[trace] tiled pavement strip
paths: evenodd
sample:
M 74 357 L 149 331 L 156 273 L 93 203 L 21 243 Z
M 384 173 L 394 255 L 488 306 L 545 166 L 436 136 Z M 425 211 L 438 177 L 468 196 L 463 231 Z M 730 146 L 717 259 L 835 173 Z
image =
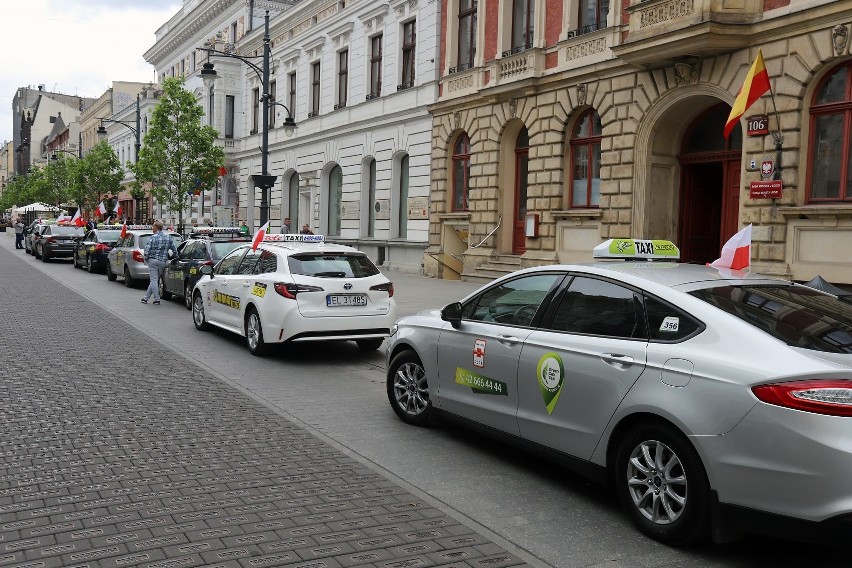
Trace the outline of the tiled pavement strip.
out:
M 7 330 L 0 338 L 0 566 L 158 567 L 372 566 L 393 567 L 458 566 L 493 567 L 522 565 L 519 559 L 474 530 L 187 360 L 179 370 L 162 363 L 180 355 L 54 281 L 0 249 L 0 318 Z M 81 335 L 95 348 L 110 344 L 110 361 L 92 356 L 84 370 L 80 363 Z

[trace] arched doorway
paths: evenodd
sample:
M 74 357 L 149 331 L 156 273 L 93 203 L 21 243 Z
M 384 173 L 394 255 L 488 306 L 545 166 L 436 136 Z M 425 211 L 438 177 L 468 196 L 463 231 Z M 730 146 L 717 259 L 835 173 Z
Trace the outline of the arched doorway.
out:
M 512 253 L 518 255 L 523 254 L 525 250 L 526 239 L 524 226 L 527 207 L 528 174 L 529 154 L 529 137 L 527 128 L 523 127 L 517 137 L 515 147 L 515 174 L 514 225 Z
M 722 245 L 738 230 L 742 136 L 741 126 L 737 125 L 727 141 L 723 136 L 723 129 L 731 108 L 723 102 L 709 108 L 698 116 L 686 130 L 678 157 L 681 167 L 680 202 L 678 240 L 682 262 L 708 263 L 719 257 Z

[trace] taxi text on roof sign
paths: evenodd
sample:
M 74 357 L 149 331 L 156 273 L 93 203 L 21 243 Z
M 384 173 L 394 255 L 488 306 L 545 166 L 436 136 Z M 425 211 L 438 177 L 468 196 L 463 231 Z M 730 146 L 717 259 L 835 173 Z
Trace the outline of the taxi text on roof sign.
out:
M 650 260 L 660 260 L 675 261 L 679 259 L 679 250 L 672 242 L 663 240 L 617 239 L 610 239 L 595 247 L 592 257 L 601 259 Z
M 297 242 L 320 243 L 324 243 L 324 235 L 302 234 L 291 234 L 266 234 L 263 239 L 264 242 Z
M 241 229 L 238 227 L 198 227 L 192 230 L 193 233 L 202 234 L 226 234 L 241 233 Z

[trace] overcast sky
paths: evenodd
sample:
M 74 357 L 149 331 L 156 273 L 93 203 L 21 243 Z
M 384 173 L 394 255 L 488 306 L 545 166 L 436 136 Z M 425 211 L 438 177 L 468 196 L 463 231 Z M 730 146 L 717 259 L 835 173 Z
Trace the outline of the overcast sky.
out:
M 183 0 L 0 0 L 0 11 L 3 23 L 3 52 L 0 56 L 0 142 L 13 139 L 12 100 L 17 88 L 42 84 L 50 91 L 97 98 L 115 81 L 154 81 L 155 71 L 142 56 L 154 43 L 156 30 L 178 11 Z

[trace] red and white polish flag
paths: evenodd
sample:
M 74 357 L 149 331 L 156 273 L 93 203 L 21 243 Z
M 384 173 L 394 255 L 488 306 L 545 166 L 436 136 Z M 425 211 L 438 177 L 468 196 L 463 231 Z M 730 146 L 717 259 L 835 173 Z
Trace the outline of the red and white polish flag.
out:
M 116 202 L 115 206 L 113 210 L 114 217 L 119 218 L 123 215 L 123 211 L 118 200 Z
M 256 250 L 259 245 L 263 240 L 268 230 L 269 226 L 269 220 L 263 225 L 261 226 L 255 234 L 252 241 L 252 251 Z
M 98 206 L 97 211 L 98 215 L 99 215 L 103 217 L 107 212 L 107 210 L 103 201 L 101 201 Z
M 728 240 L 723 246 L 720 258 L 708 265 L 718 268 L 726 268 L 734 270 L 740 270 L 748 267 L 750 263 L 750 249 L 752 238 L 752 226 L 751 224 L 741 230 Z
M 81 227 L 85 224 L 81 216 L 80 209 L 78 208 L 71 220 L 71 223 L 79 227 Z

